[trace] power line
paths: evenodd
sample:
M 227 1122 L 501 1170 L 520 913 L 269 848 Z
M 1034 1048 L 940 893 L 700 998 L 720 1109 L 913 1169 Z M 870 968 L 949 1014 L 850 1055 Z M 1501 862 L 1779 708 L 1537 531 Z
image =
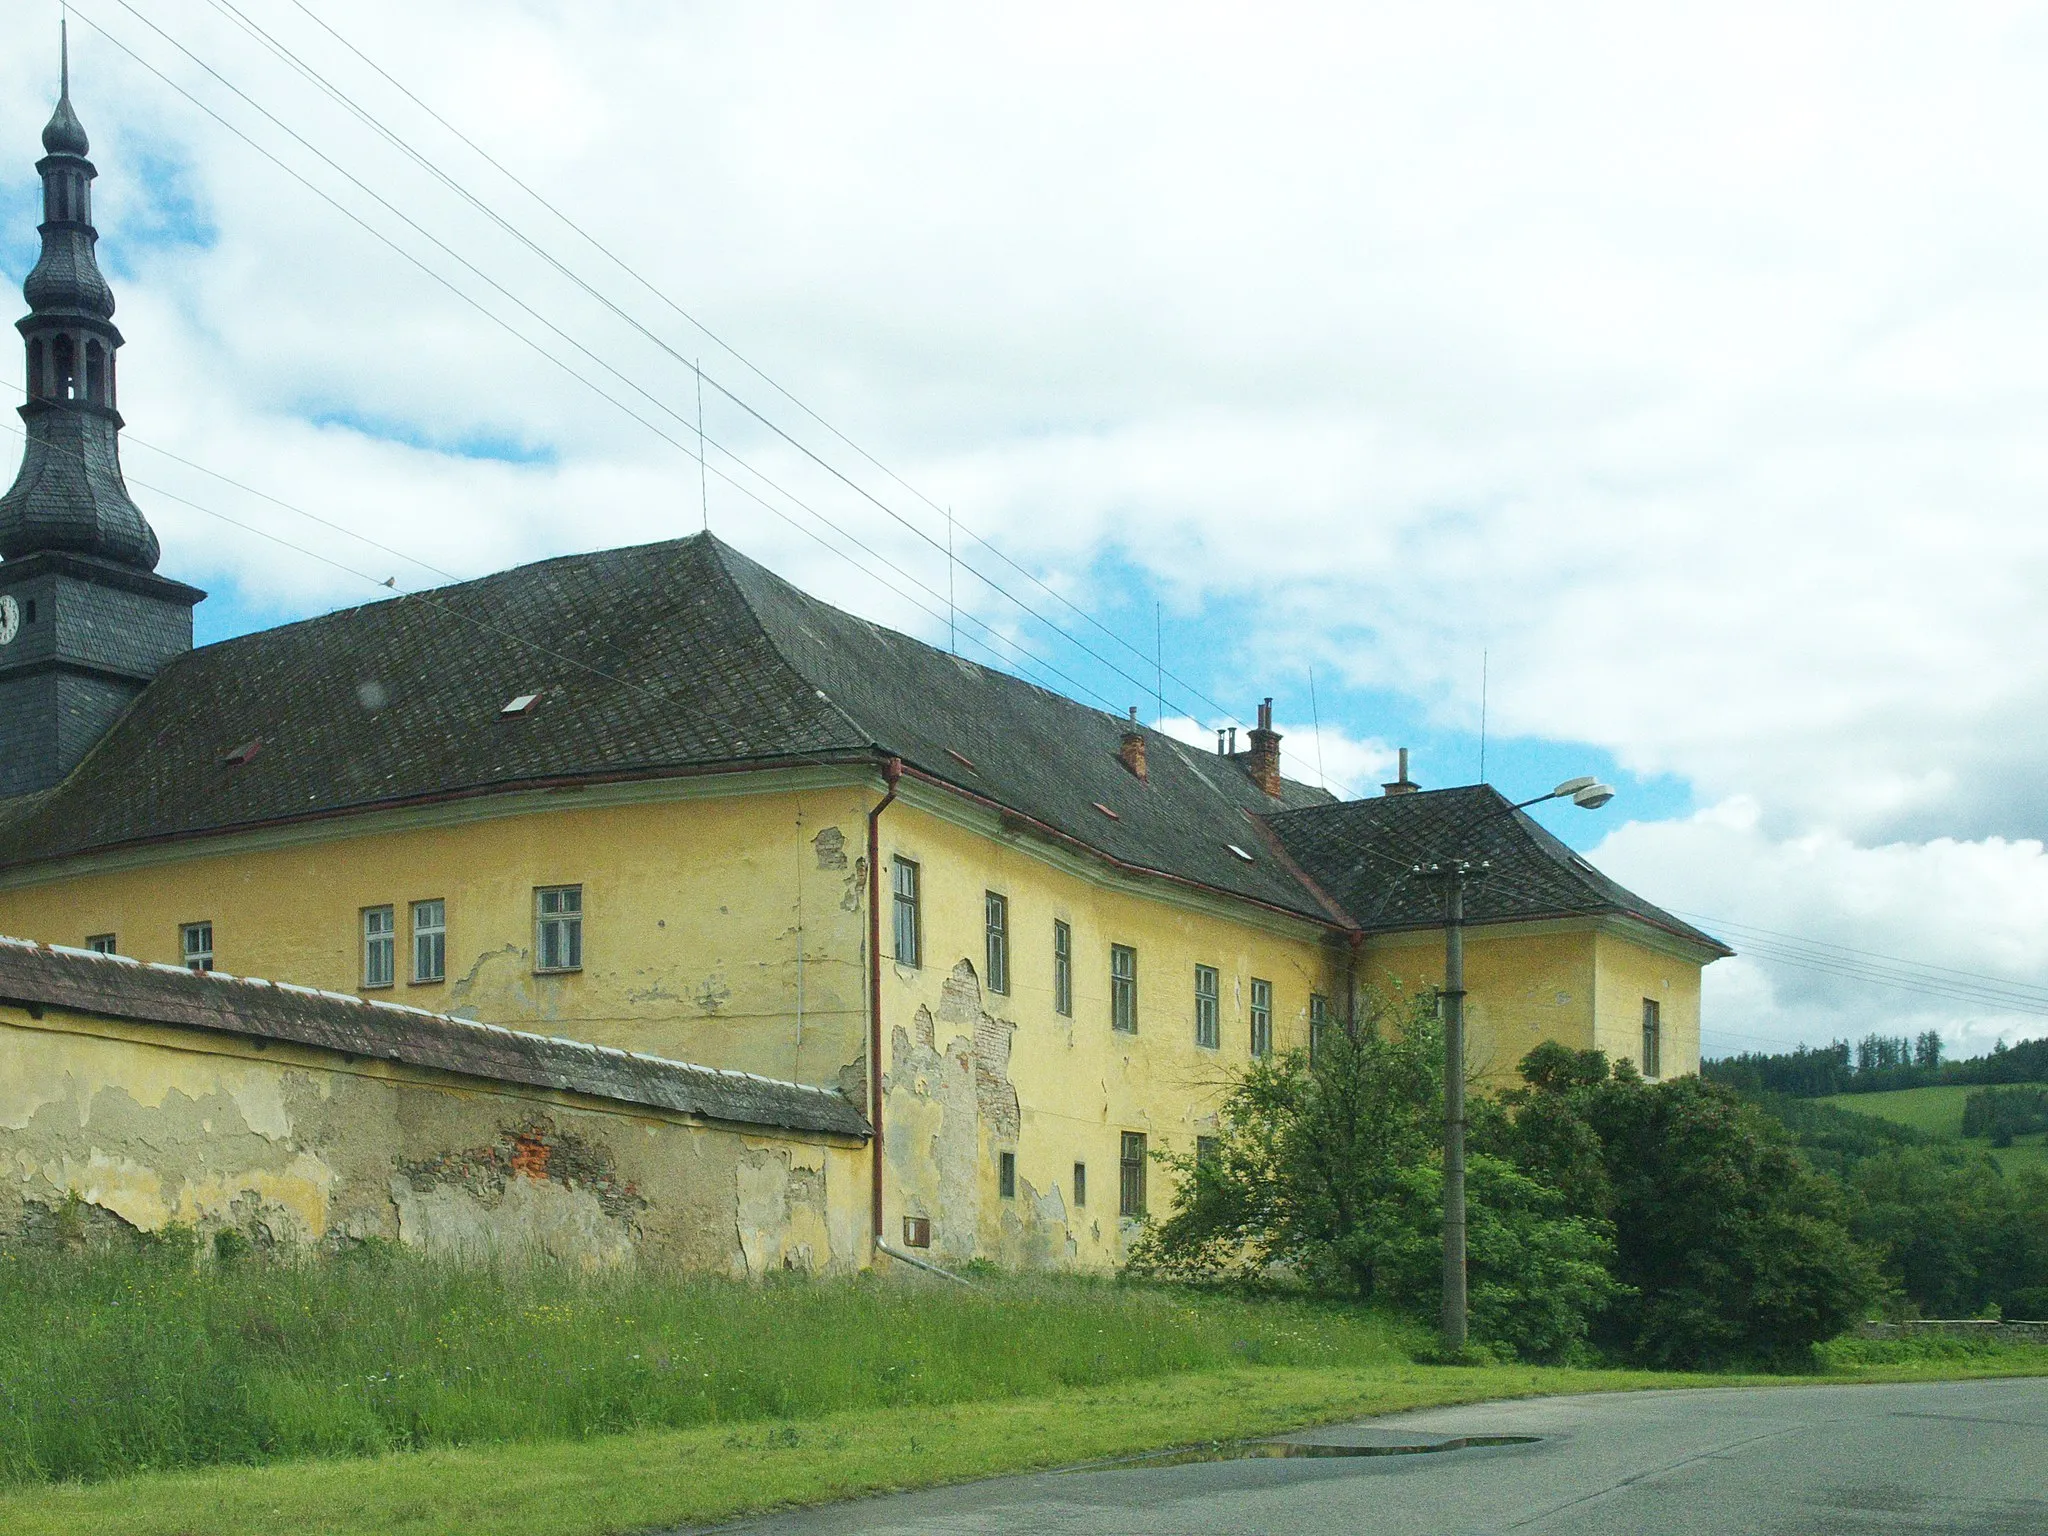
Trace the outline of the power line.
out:
M 681 364 L 695 366 L 666 341 L 489 206 L 304 61 L 225 0 L 210 0 L 216 9 L 231 17 L 279 58 L 307 78 L 401 152 L 646 339 Z M 324 154 L 125 0 L 117 3 L 274 124 L 426 238 L 668 414 L 675 415 L 659 399 L 552 324 Z M 946 552 L 938 541 L 709 374 L 696 374 L 757 422 L 936 551 Z M 964 560 L 960 564 L 987 588 L 1105 667 L 1139 687 L 1139 680 Z
M 1734 932 L 1743 931 L 1812 948 L 1904 967 L 2003 986 L 2017 987 L 2040 995 L 2044 1001 L 2048 1001 L 2048 986 L 2014 981 L 2010 978 L 1936 965 L 1874 951 L 1865 950 L 1753 925 L 1696 914 L 1680 913 L 1692 919 Z
M 471 139 L 310 8 L 303 0 L 292 0 L 299 10 L 355 57 L 633 281 L 692 326 L 857 455 L 936 512 L 942 510 L 937 502 L 874 456 L 730 344 L 527 183 Z M 1141 650 L 983 536 L 962 525 L 969 538 L 1142 662 L 1145 658 Z M 1169 673 L 1177 683 L 1232 723 L 1243 724 L 1229 710 L 1180 677 Z
M 457 297 L 687 457 L 697 460 L 701 473 L 709 467 L 684 444 L 459 288 L 447 277 L 430 266 L 289 165 L 141 57 L 83 13 L 80 18 L 123 53 L 367 232 L 439 283 Z M 659 409 L 686 425 L 689 424 L 658 398 L 548 320 L 256 104 L 249 103 L 317 157 L 512 303 L 647 399 Z M 831 529 L 854 547 L 935 597 L 930 586 L 786 489 L 715 439 L 706 439 L 711 446 L 778 494 Z M 1115 707 L 1107 697 L 970 612 L 967 618 L 989 638 L 998 641 L 1075 689 L 1092 695 L 1108 709 Z M 796 522 L 778 508 L 722 470 L 712 472 L 769 511 L 894 591 L 936 622 L 935 612 Z M 142 19 L 190 58 L 190 52 Z M 982 645 L 1000 660 L 1002 654 L 985 639 Z M 196 57 L 200 67 L 217 74 Z

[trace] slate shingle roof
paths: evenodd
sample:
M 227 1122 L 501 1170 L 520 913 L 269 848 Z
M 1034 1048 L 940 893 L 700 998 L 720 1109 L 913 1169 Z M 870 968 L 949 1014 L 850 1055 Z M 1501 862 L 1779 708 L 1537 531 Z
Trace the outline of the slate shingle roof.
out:
M 521 787 L 819 762 L 872 763 L 884 754 L 1118 863 L 1341 927 L 1350 919 L 1370 930 L 1434 923 L 1433 898 L 1404 876 L 1409 864 L 1447 855 L 1463 823 L 1501 798 L 1482 787 L 1337 804 L 1324 791 L 1289 782 L 1268 798 L 1238 762 L 1146 730 L 1149 780 L 1139 783 L 1117 757 L 1126 721 L 832 608 L 709 536 L 559 558 L 226 641 L 174 659 L 63 785 L 0 806 L 0 869 L 108 848 Z M 1480 819 L 1485 834 L 1466 856 L 1494 858 L 1497 874 L 1472 894 L 1474 920 L 1617 911 L 1715 943 L 1601 876 L 1528 819 Z M 541 695 L 530 712 L 505 718 L 502 705 L 529 692 Z M 237 765 L 224 759 L 253 742 L 255 754 Z
M 284 1042 L 503 1082 L 548 1088 L 728 1123 L 867 1137 L 869 1123 L 839 1092 L 497 1027 L 347 995 L 0 938 L 0 1001 Z
M 1612 881 L 1490 786 L 1482 785 L 1407 794 L 1286 811 L 1267 818 L 1268 825 L 1298 867 L 1368 933 L 1442 926 L 1444 897 L 1440 882 L 1414 876 L 1414 867 L 1459 858 L 1489 866 L 1467 885 L 1465 915 L 1471 923 L 1614 914 L 1630 916 L 1721 956 L 1734 953 L 1719 941 Z
M 1323 792 L 1288 783 L 1279 802 L 1266 797 L 1237 763 L 1148 733 L 1150 783 L 1139 784 L 1116 758 L 1123 721 L 856 618 L 802 593 L 707 534 L 680 541 L 549 560 L 471 582 L 323 616 L 199 649 L 171 662 L 64 785 L 18 810 L 0 830 L 0 868 L 98 849 L 440 797 L 567 781 L 897 755 L 919 768 L 1127 863 L 1319 918 L 1323 911 L 1260 843 L 1252 813 L 1327 800 Z M 526 715 L 502 717 L 505 702 L 533 691 L 542 696 Z M 240 765 L 223 759 L 251 741 L 257 751 Z

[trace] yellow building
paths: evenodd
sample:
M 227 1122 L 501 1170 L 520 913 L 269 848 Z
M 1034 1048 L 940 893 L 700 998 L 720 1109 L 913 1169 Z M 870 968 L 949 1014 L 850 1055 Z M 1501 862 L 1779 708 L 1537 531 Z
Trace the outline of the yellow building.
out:
M 1598 1047 L 1667 1075 L 1697 1067 L 1700 969 L 1722 946 L 1608 881 L 1484 786 L 1344 803 L 1284 777 L 1268 709 L 1241 752 L 1211 753 L 871 624 L 807 596 L 710 536 L 562 558 L 190 650 L 194 589 L 156 575 L 157 541 L 119 480 L 110 295 L 92 262 L 85 137 L 66 100 L 45 136 L 45 260 L 31 277 L 29 449 L 0 526 L 0 934 L 196 970 L 255 976 L 424 1009 L 461 1039 L 465 1022 L 544 1034 L 836 1094 L 855 1114 L 824 1153 L 783 1156 L 836 1237 L 799 1247 L 812 1265 L 866 1263 L 876 1243 L 955 1260 L 1108 1267 L 1162 1193 L 1152 1152 L 1187 1149 L 1213 1120 L 1220 1092 L 1255 1053 L 1307 1045 L 1319 1023 L 1349 1018 L 1363 986 L 1441 981 L 1440 899 L 1413 867 L 1460 856 L 1488 864 L 1470 899 L 1471 1066 L 1496 1081 L 1539 1039 Z M 0 1226 L 67 1194 L 156 1188 L 121 1218 L 232 1223 L 242 1191 L 210 1174 L 135 1168 L 96 1184 L 88 1171 L 156 1144 L 129 1105 L 172 1116 L 214 1077 L 171 1080 L 153 1052 L 200 1050 L 198 1036 L 117 1012 L 92 1050 L 56 1049 L 11 1015 L 0 1112 Z M 363 1124 L 412 1126 L 348 1151 L 363 1229 L 407 1239 L 401 1199 L 362 1170 L 439 1157 L 421 1138 L 476 1138 L 495 1098 L 471 1086 L 464 1117 L 381 1110 Z M 745 1160 L 725 1149 L 713 1209 L 750 1210 Z M 21 1141 L 62 1103 L 77 1125 L 64 1155 Z M 293 1092 L 333 1093 L 350 1064 L 320 1056 Z M 329 1240 L 327 1218 L 302 1201 L 297 1237 Z M 520 1115 L 505 1109 L 493 1146 L 523 1146 Z M 755 1238 L 737 1267 L 798 1250 Z M 402 1033 L 407 1013 L 373 1008 L 366 1027 Z M 126 1123 L 116 1158 L 93 1125 Z
M 8 803 L 0 841 L 0 932 L 155 961 L 259 975 L 841 1092 L 879 1127 L 882 1239 L 947 1258 L 1103 1266 L 1117 1262 L 1160 1173 L 1146 1153 L 1185 1148 L 1212 1122 L 1219 1091 L 1255 1050 L 1305 1045 L 1317 1016 L 1343 1019 L 1361 985 L 1441 981 L 1440 897 L 1406 869 L 1453 852 L 1489 863 L 1470 898 L 1471 1067 L 1484 1082 L 1546 1037 L 1641 1060 L 1645 1011 L 1656 1011 L 1661 1072 L 1697 1065 L 1699 968 L 1718 947 L 1608 882 L 1485 787 L 1341 802 L 1278 777 L 1278 737 L 1263 725 L 1236 756 L 1205 752 L 859 620 L 804 595 L 707 535 L 665 544 L 572 557 L 243 637 L 176 657 L 60 785 Z M 872 1189 L 837 1191 L 873 1226 Z M 884 1066 L 879 1107 L 867 1065 L 878 1033 Z

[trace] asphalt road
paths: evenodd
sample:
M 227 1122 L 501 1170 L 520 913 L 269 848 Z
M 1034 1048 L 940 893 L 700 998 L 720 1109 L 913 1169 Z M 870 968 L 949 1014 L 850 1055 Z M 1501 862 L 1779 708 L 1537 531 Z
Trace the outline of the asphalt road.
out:
M 1000 1532 L 1009 1536 L 1190 1536 L 1250 1533 L 1436 1536 L 1514 1532 L 1537 1536 L 1872 1536 L 1934 1531 L 1954 1536 L 2048 1536 L 2048 1379 L 1964 1383 L 1657 1392 L 1545 1399 L 1426 1411 L 1287 1438 L 1298 1443 L 1391 1447 L 1473 1436 L 1535 1436 L 1534 1443 L 1371 1456 L 1233 1460 L 1040 1474 L 822 1508 L 751 1521 L 729 1529 L 780 1536 L 949 1536 Z

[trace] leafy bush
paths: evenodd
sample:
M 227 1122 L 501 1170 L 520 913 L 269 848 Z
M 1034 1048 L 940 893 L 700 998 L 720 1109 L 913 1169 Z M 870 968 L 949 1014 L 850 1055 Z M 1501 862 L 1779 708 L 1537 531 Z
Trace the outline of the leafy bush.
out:
M 1535 1179 L 1566 1194 L 1578 1218 L 1612 1226 L 1618 1293 L 1600 1316 L 1595 1338 L 1636 1361 L 1661 1366 L 1701 1366 L 1741 1360 L 1775 1361 L 1801 1357 L 1857 1320 L 1880 1290 L 1874 1257 L 1851 1237 L 1841 1188 L 1808 1168 L 1783 1128 L 1721 1086 L 1691 1076 L 1648 1084 L 1626 1063 L 1611 1072 L 1601 1052 L 1577 1052 L 1553 1043 L 1540 1046 L 1522 1063 L 1526 1086 L 1475 1107 L 1474 1145 L 1515 1163 Z
M 1390 1304 L 1420 1318 L 1434 1318 L 1441 1301 L 1442 1172 L 1442 1037 L 1431 1009 L 1372 998 L 1360 1026 L 1325 1030 L 1313 1060 L 1299 1052 L 1252 1064 L 1226 1096 L 1214 1145 L 1201 1156 L 1164 1156 L 1180 1175 L 1172 1212 L 1148 1230 L 1132 1260 L 1133 1271 L 1183 1278 L 1295 1283 L 1319 1294 Z M 1607 1270 L 1612 1248 L 1602 1223 L 1574 1214 L 1565 1195 L 1502 1160 L 1477 1157 L 1468 1170 L 1468 1282 L 1472 1336 L 1482 1342 L 1529 1358 L 1562 1359 L 1581 1352 L 1594 1315 L 1619 1293 Z

